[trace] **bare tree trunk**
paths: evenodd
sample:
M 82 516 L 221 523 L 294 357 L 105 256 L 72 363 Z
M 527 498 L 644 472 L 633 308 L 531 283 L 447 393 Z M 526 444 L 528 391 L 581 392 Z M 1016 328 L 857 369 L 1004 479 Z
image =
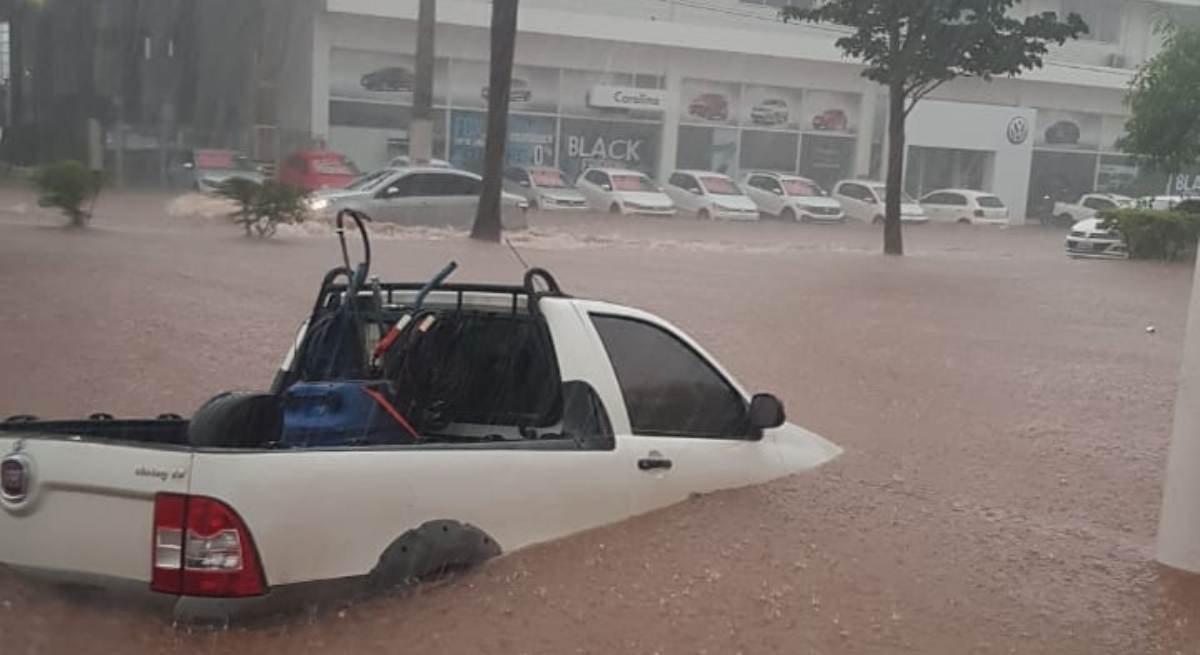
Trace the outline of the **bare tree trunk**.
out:
M 502 175 L 507 137 L 507 124 L 517 26 L 518 0 L 493 0 L 491 32 L 491 65 L 488 98 L 489 110 L 483 175 L 484 179 L 478 210 L 471 237 L 480 240 L 499 241 L 501 234 L 501 197 Z
M 436 17 L 436 0 L 420 0 L 419 12 L 413 111 L 412 118 L 409 129 L 409 156 L 414 161 L 427 161 L 433 158 L 433 125 L 432 118 Z
M 903 178 L 906 143 L 903 80 L 899 82 L 891 84 L 889 95 L 889 146 L 886 184 L 887 188 L 885 207 L 884 236 L 884 253 L 888 255 L 904 255 L 901 216 L 901 201 L 903 190 Z

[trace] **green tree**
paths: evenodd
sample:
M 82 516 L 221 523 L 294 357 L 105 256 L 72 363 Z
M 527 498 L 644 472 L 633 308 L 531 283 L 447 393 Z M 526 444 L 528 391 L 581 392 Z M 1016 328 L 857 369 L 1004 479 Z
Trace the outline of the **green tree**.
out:
M 1140 156 L 1153 165 L 1171 174 L 1177 174 L 1200 163 L 1200 28 L 1165 23 L 1158 29 L 1164 38 L 1164 49 L 1141 69 L 1135 79 L 1128 100 L 1133 115 L 1126 125 L 1126 134 L 1118 144 L 1123 150 Z
M 76 161 L 65 160 L 45 165 L 34 170 L 31 176 L 31 181 L 39 193 L 39 206 L 58 208 L 69 218 L 71 227 L 84 227 L 91 216 L 91 206 L 98 195 L 102 185 L 102 176 Z
M 1060 45 L 1088 31 L 1080 16 L 1071 14 L 1062 20 L 1053 12 L 1036 14 L 1020 20 L 1010 12 L 1021 0 L 831 0 L 813 9 L 786 7 L 781 10 L 784 22 L 792 20 L 829 23 L 851 28 L 836 44 L 842 51 L 866 64 L 863 76 L 887 87 L 889 94 L 889 156 L 887 166 L 887 193 L 884 232 L 884 253 L 903 255 L 900 214 L 905 148 L 905 120 L 919 101 L 946 82 L 959 77 L 976 77 L 987 81 L 998 75 L 1016 76 L 1027 70 L 1041 67 L 1052 43 Z

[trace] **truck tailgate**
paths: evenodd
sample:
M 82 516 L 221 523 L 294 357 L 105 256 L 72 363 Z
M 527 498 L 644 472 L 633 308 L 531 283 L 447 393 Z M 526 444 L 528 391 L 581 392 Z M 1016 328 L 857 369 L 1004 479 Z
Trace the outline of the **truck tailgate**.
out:
M 0 460 L 18 459 L 27 470 L 24 500 L 0 497 L 0 563 L 41 570 L 66 580 L 83 582 L 97 578 L 118 578 L 130 581 L 150 581 L 154 495 L 160 492 L 186 493 L 190 476 L 191 452 L 181 448 L 136 446 L 56 437 L 17 434 L 0 437 Z

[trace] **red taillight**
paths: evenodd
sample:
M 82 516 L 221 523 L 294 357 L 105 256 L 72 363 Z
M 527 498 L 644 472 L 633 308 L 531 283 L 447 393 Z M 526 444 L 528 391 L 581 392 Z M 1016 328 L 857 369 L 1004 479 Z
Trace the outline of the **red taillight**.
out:
M 238 515 L 224 503 L 210 498 L 172 494 L 159 494 L 156 498 L 154 519 L 152 589 L 160 592 L 196 596 L 221 597 L 240 597 L 262 595 L 265 591 L 264 577 L 249 531 Z

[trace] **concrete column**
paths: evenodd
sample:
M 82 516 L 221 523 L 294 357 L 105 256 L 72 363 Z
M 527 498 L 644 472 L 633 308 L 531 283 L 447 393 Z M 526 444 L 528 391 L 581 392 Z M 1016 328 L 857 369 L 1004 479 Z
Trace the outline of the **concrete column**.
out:
M 310 129 L 313 139 L 328 143 L 330 131 L 329 110 L 331 42 L 327 22 L 330 15 L 323 9 L 317 9 L 314 16 L 313 37 L 313 47 L 311 87 L 311 125 Z
M 870 83 L 864 87 L 858 130 L 854 167 L 855 175 L 862 178 L 870 176 L 870 169 L 872 148 L 875 136 L 875 119 L 878 108 L 878 84 Z
M 675 169 L 680 123 L 680 110 L 682 77 L 669 54 L 665 79 L 667 95 L 663 113 L 663 123 L 657 171 L 658 180 L 665 179 Z
M 1176 401 L 1173 435 L 1169 451 L 1157 546 L 1157 559 L 1164 565 L 1194 573 L 1200 572 L 1200 266 L 1197 266 L 1191 296 L 1179 391 Z

